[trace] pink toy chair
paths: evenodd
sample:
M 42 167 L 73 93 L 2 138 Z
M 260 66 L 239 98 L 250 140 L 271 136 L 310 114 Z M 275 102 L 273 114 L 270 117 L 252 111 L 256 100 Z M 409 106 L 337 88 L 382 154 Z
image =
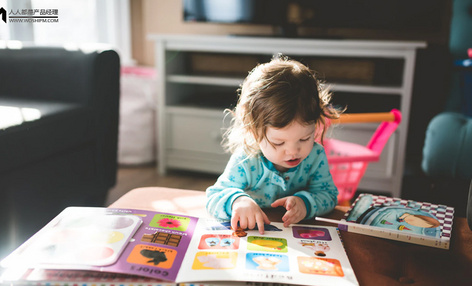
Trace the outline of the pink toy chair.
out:
M 349 204 L 354 195 L 360 181 L 364 174 L 369 162 L 378 161 L 382 150 L 392 134 L 397 128 L 401 120 L 401 112 L 393 108 L 390 112 L 382 113 L 369 113 L 345 114 L 341 115 L 340 119 L 332 120 L 330 124 L 364 123 L 371 122 L 381 122 L 366 146 L 330 138 L 324 140 L 324 146 L 327 156 L 331 174 L 339 192 L 338 199 L 338 204 Z

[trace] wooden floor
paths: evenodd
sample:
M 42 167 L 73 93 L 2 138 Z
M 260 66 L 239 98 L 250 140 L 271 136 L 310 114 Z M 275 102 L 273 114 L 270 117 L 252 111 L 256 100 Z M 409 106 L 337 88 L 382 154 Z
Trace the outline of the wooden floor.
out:
M 159 175 L 157 172 L 156 166 L 152 164 L 153 165 L 135 166 L 119 166 L 117 177 L 117 182 L 114 188 L 109 191 L 106 203 L 108 205 L 115 201 L 124 194 L 132 189 L 140 187 L 150 187 L 154 186 L 167 187 L 186 189 L 205 191 L 207 187 L 213 185 L 219 175 L 204 174 L 200 173 L 177 171 L 170 171 L 164 176 Z

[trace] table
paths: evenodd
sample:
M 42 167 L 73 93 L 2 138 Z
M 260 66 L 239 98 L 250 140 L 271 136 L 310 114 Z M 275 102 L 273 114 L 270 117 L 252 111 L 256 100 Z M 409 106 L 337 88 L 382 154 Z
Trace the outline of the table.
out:
M 472 285 L 472 232 L 468 227 L 466 219 L 461 217 L 455 217 L 450 249 L 446 250 L 416 245 L 408 243 L 389 240 L 341 231 L 341 236 L 350 261 L 360 285 L 388 286 L 393 285 Z M 205 209 L 206 197 L 204 192 L 189 190 L 155 187 L 132 189 L 108 207 L 115 208 L 128 208 L 148 210 L 203 217 L 210 217 Z M 284 212 L 284 208 L 264 209 L 271 221 L 280 221 Z M 337 206 L 328 217 L 335 219 L 341 219 L 348 207 Z M 308 220 L 299 223 L 307 224 L 328 225 L 325 223 Z

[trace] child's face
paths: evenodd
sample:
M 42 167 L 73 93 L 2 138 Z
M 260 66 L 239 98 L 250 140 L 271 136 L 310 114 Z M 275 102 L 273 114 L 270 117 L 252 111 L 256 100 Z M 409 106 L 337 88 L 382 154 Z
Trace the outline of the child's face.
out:
M 305 125 L 306 124 L 301 124 L 297 121 L 294 121 L 287 126 L 279 129 L 271 127 L 267 128 L 266 138 L 265 138 L 258 144 L 263 154 L 268 160 L 272 162 L 277 170 L 283 172 L 298 165 L 308 156 L 312 149 L 314 142 L 315 124 Z

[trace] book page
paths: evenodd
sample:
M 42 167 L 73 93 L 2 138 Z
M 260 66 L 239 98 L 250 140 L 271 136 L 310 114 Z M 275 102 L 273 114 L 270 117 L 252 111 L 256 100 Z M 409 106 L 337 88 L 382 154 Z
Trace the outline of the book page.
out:
M 336 228 L 332 227 L 305 225 L 293 225 L 288 228 L 284 228 L 282 223 L 273 223 L 266 227 L 264 235 L 260 235 L 259 230 L 247 230 L 247 237 L 234 237 L 228 223 L 220 223 L 216 220 L 200 219 L 177 278 L 177 282 L 204 281 L 242 281 L 265 282 L 310 285 L 358 285 L 357 281 L 344 249 Z
M 7 267 L 86 270 L 132 274 L 171 281 L 175 281 L 177 275 L 189 244 L 198 219 L 193 217 L 138 210 L 77 207 L 69 207 L 62 212 L 47 225 L 3 261 L 2 266 Z
M 140 216 L 143 221 L 142 225 L 137 231 L 117 263 L 106 268 L 102 268 L 101 271 L 124 273 L 149 277 L 171 281 L 175 281 L 182 262 L 185 256 L 198 220 L 198 218 L 188 216 L 136 210 L 129 210 L 134 216 Z M 119 208 L 114 211 L 121 211 Z
M 3 261 L 1 265 L 13 271 L 17 268 L 93 271 L 136 275 L 177 282 L 212 281 L 216 283 L 223 281 L 235 283 L 243 281 L 309 285 L 358 285 L 336 228 L 332 227 L 304 225 L 296 225 L 286 228 L 280 223 L 266 224 L 264 235 L 260 235 L 258 230 L 248 230 L 245 237 L 233 236 L 228 222 L 224 222 L 181 215 L 138 210 L 77 207 L 72 207 L 65 210 L 17 250 Z

